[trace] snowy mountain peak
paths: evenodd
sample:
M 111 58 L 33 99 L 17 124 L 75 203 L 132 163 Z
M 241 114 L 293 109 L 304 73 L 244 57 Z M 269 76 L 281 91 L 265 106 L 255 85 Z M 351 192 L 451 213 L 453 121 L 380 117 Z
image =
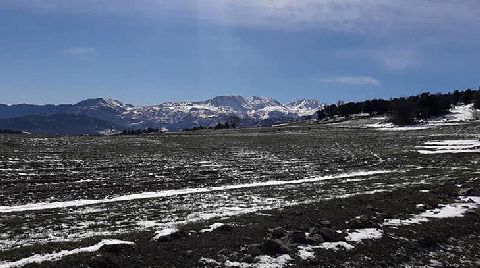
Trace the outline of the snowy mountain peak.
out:
M 284 106 L 302 116 L 311 115 L 323 107 L 323 105 L 319 100 L 315 99 L 299 99 L 286 104 Z
M 203 102 L 203 103 L 211 105 L 215 107 L 228 107 L 238 112 L 244 112 L 250 110 L 257 110 L 262 109 L 266 107 L 273 106 L 282 106 L 279 102 L 271 98 L 266 97 L 254 96 L 242 97 L 244 96 L 218 96 L 214 98 Z
M 116 100 L 109 98 L 95 98 L 93 99 L 89 99 L 78 102 L 78 103 L 74 105 L 78 107 L 99 108 L 106 108 L 114 110 L 123 110 L 134 106 L 127 104 L 125 104 L 117 100 Z

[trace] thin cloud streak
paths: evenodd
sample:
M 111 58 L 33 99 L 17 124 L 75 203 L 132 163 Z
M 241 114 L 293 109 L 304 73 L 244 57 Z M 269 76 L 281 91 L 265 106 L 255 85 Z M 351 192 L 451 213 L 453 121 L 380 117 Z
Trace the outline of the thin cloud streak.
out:
M 92 47 L 71 47 L 73 48 L 68 48 L 63 50 L 63 53 L 70 55 L 77 56 L 83 56 L 90 55 L 96 53 L 96 49 Z
M 327 83 L 345 84 L 350 85 L 358 85 L 363 86 L 367 85 L 372 86 L 379 86 L 381 85 L 380 81 L 374 78 L 367 76 L 337 76 L 335 77 L 331 77 L 323 78 L 319 79 L 320 82 Z

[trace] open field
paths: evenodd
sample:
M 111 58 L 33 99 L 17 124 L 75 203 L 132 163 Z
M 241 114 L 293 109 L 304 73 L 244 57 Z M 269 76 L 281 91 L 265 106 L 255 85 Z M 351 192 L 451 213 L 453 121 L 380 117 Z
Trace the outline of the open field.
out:
M 480 123 L 467 123 L 401 131 L 371 129 L 352 124 L 286 126 L 270 128 L 174 133 L 147 136 L 49 137 L 18 135 L 0 135 L 0 267 L 31 266 L 75 267 L 210 266 L 266 267 L 297 266 L 313 266 L 432 265 L 473 266 L 480 265 L 480 218 L 480 153 Z

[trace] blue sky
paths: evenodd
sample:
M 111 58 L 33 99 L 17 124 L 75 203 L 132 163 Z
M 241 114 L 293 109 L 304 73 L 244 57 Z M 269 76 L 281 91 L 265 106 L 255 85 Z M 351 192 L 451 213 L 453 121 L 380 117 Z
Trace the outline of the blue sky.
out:
M 78 1 L 56 0 L 1 0 L 0 5 L 0 103 L 72 103 L 86 98 L 107 96 L 134 104 L 157 104 L 165 101 L 206 99 L 218 95 L 257 95 L 273 97 L 283 102 L 301 98 L 317 98 L 326 102 L 345 101 L 408 95 L 424 91 L 439 92 L 456 89 L 477 88 L 480 84 L 480 2 L 476 0 L 209 0 L 178 0 L 174 1 L 152 0 L 86 0 Z

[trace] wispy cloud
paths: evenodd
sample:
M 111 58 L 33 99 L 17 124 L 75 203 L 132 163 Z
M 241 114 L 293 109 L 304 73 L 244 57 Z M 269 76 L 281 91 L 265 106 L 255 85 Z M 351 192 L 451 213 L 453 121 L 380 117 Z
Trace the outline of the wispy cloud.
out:
M 91 55 L 96 53 L 96 49 L 92 47 L 71 47 L 73 48 L 68 48 L 63 50 L 62 52 L 69 55 L 76 56 L 84 56 Z
M 416 56 L 414 50 L 395 50 L 393 51 L 385 51 L 378 54 L 379 58 L 384 65 L 386 67 L 391 70 L 401 71 L 409 68 L 416 63 Z
M 476 0 L 444 0 L 440 1 L 424 0 L 240 0 L 236 1 L 228 0 L 179 0 L 175 1 L 153 0 L 88 0 L 76 1 L 54 0 L 1 0 L 0 7 L 15 7 L 57 12 L 107 12 L 141 14 L 161 18 L 170 16 L 191 18 L 241 26 L 256 27 L 302 29 L 307 28 L 338 31 L 374 33 L 383 30 L 403 28 L 414 29 L 421 27 L 440 27 L 447 28 L 467 22 L 479 22 L 480 18 L 477 13 L 480 8 L 480 2 Z
M 319 81 L 325 83 L 335 83 L 339 84 L 358 85 L 362 85 L 379 86 L 381 85 L 380 81 L 374 78 L 367 76 L 337 76 L 333 77 L 328 77 L 320 78 Z

